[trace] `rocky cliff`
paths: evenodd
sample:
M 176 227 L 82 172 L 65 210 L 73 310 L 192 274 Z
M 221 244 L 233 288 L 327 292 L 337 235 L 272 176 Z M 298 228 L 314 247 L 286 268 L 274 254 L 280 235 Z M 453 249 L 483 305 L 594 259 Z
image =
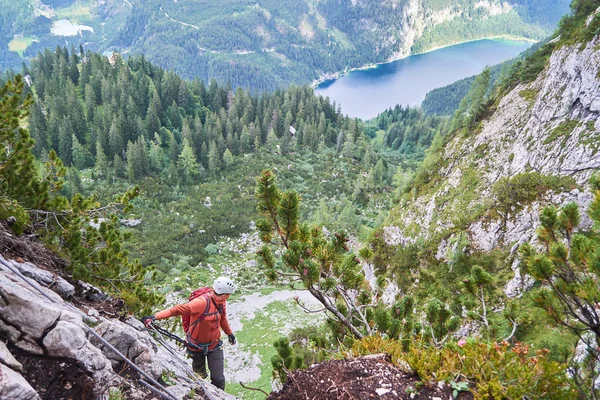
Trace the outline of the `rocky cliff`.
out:
M 515 252 L 517 244 L 532 240 L 539 223 L 539 213 L 546 204 L 560 205 L 575 201 L 584 212 L 593 198 L 587 186 L 588 179 L 600 169 L 600 36 L 596 35 L 590 41 L 561 46 L 553 51 L 545 68 L 534 81 L 517 85 L 494 104 L 479 126 L 462 133 L 455 133 L 432 157 L 438 157 L 429 172 L 430 178 L 404 197 L 403 203 L 394 209 L 383 231 L 385 243 L 390 246 L 405 245 L 427 240 L 437 247 L 437 259 L 448 259 L 466 246 L 475 251 L 487 251 L 497 248 L 508 248 Z M 589 228 L 591 223 L 584 213 L 583 228 Z M 600 10 L 586 20 L 588 26 L 592 21 Z
M 233 398 L 206 382 L 204 386 L 209 394 L 191 380 L 180 360 L 185 358 L 180 350 L 179 359 L 154 340 L 139 321 L 132 317 L 118 319 L 111 309 L 109 299 L 91 286 L 78 282 L 73 285 L 50 271 L 39 268 L 31 263 L 0 258 L 0 399 L 47 399 L 70 398 L 74 399 L 113 398 L 144 399 L 171 396 L 178 399 L 229 399 Z M 146 381 L 154 379 L 169 392 L 160 394 L 146 387 L 139 379 Z M 111 347 L 116 349 L 137 366 L 145 375 L 128 365 Z M 74 306 L 71 300 L 79 305 Z

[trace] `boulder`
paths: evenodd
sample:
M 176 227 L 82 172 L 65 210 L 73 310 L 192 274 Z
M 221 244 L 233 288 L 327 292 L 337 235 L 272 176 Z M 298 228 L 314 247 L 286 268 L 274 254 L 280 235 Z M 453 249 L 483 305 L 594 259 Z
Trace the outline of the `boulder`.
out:
M 22 371 L 22 364 L 17 361 L 4 343 L 4 342 L 0 341 L 0 363 L 1 363 L 17 371 Z
M 70 298 L 75 292 L 75 287 L 71 284 L 61 277 L 51 273 L 51 272 L 40 268 L 29 262 L 20 263 L 11 259 L 11 264 L 19 270 L 24 275 L 35 280 L 38 283 L 53 290 L 64 298 Z
M 60 360 L 68 359 L 76 361 L 77 367 L 93 380 L 93 391 L 97 394 L 106 393 L 110 387 L 128 387 L 128 394 L 140 399 L 147 398 L 147 393 L 136 380 L 128 381 L 115 373 L 114 367 L 121 368 L 124 361 L 112 350 L 94 336 L 84 322 L 89 316 L 65 301 L 55 293 L 45 287 L 39 287 L 49 298 L 45 297 L 7 267 L 0 266 L 0 332 L 12 345 L 30 354 L 56 359 L 58 369 L 62 368 Z M 163 347 L 159 347 L 137 319 L 131 318 L 125 323 L 115 319 L 105 319 L 96 312 L 91 312 L 96 320 L 102 322 L 93 330 L 149 375 L 158 380 L 167 372 L 175 384 L 167 388 L 176 398 L 184 398 L 194 387 L 186 373 L 191 370 L 185 360 L 185 354 L 173 355 Z M 39 398 L 34 389 L 16 370 L 22 370 L 22 365 L 12 355 L 4 344 L 0 342 L 0 399 L 34 399 Z M 19 268 L 41 284 L 48 284 L 51 276 L 31 264 L 21 263 Z M 234 399 L 207 383 L 207 387 L 216 399 Z
M 0 364 L 0 399 L 23 400 L 38 400 L 40 397 L 27 381 L 19 374 L 4 364 Z
M 95 331 L 119 351 L 130 359 L 144 371 L 156 379 L 160 377 L 164 370 L 160 364 L 156 360 L 157 346 L 147 333 L 138 331 L 129 325 L 117 320 L 106 320 L 96 327 Z M 110 360 L 114 368 L 121 364 L 122 360 L 117 354 L 94 338 L 92 338 L 92 343 L 96 344 L 102 351 L 105 357 Z

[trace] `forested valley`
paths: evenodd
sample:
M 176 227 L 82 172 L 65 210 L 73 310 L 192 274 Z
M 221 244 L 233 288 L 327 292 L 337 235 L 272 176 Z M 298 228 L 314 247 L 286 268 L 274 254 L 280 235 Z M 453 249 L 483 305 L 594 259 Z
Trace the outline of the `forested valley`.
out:
M 132 239 L 132 256 L 139 257 L 143 265 L 157 265 L 162 274 L 174 269 L 189 269 L 208 257 L 216 239 L 225 236 L 234 237 L 247 231 L 255 216 L 253 204 L 254 179 L 263 168 L 277 168 L 284 185 L 299 191 L 304 198 L 303 217 L 364 238 L 384 219 L 394 193 L 406 182 L 436 134 L 441 135 L 447 130 L 448 120 L 440 117 L 427 117 L 420 110 L 398 107 L 367 123 L 341 115 L 335 104 L 315 95 L 309 87 L 296 87 L 258 95 L 212 81 L 208 86 L 199 80 L 187 81 L 150 63 L 143 57 L 109 59 L 99 54 L 58 48 L 40 54 L 24 72 L 30 85 L 25 89 L 35 97 L 28 119 L 29 132 L 35 141 L 33 152 L 43 162 L 54 151 L 67 168 L 62 193 L 69 198 L 77 194 L 97 193 L 104 202 L 120 191 L 139 185 L 142 195 L 133 202 L 137 207 L 131 219 L 143 219 L 142 227 Z
M 419 109 L 395 106 L 369 122 L 345 117 L 336 105 L 304 85 L 259 92 L 215 81 L 187 80 L 148 61 L 145 56 L 106 56 L 71 45 L 43 51 L 19 72 L 5 71 L 0 78 L 0 137 L 6 150 L 0 154 L 0 227 L 5 244 L 16 237 L 43 243 L 66 276 L 97 285 L 120 302 L 122 314 L 145 314 L 186 299 L 188 292 L 224 273 L 236 278 L 241 299 L 290 291 L 289 304 L 274 300 L 250 318 L 240 319 L 246 326 L 236 332 L 245 357 L 238 367 L 259 366 L 256 386 L 271 391 L 273 378 L 285 383 L 291 373 L 323 361 L 386 352 L 390 363 L 410 370 L 419 380 L 407 395 L 443 381 L 456 398 L 595 398 L 598 394 L 598 296 L 600 193 L 597 97 L 599 82 L 600 16 L 598 0 L 578 0 L 551 38 L 513 64 L 487 69 L 472 79 L 438 91 L 429 111 L 449 116 L 430 115 Z M 325 314 L 316 312 L 299 299 L 298 292 L 310 294 Z M 232 381 L 227 390 L 241 396 L 243 388 Z M 308 310 L 303 320 L 290 310 Z M 161 378 L 166 383 L 172 378 L 167 371 Z M 457 97 L 446 95 L 460 86 Z M 169 328 L 180 333 L 175 320 Z

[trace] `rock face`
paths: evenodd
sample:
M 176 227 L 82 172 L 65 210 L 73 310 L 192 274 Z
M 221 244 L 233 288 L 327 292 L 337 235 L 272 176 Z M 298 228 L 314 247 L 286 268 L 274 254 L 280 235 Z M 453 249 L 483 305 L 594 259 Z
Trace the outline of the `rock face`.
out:
M 133 318 L 125 322 L 101 317 L 98 313 L 92 318 L 65 301 L 55 292 L 41 285 L 46 285 L 68 297 L 74 290 L 63 290 L 73 286 L 65 281 L 60 285 L 54 284 L 59 281 L 48 272 L 29 263 L 10 262 L 23 274 L 40 283 L 42 291 L 52 300 L 42 296 L 39 292 L 4 265 L 0 265 L 0 399 L 28 399 L 65 397 L 74 398 L 95 398 L 113 388 L 126 392 L 128 398 L 146 398 L 150 393 L 136 382 L 119 375 L 116 371 L 123 371 L 124 361 L 90 333 L 84 321 L 100 323 L 94 328 L 95 332 L 124 354 L 142 370 L 158 381 L 166 373 L 175 384 L 168 387 L 169 392 L 181 399 L 195 389 L 196 393 L 202 393 L 187 377 L 185 368 L 178 359 L 157 344 L 147 333 L 140 322 Z M 234 398 L 206 383 L 213 396 L 218 399 Z M 53 378 L 45 380 L 32 369 L 43 368 Z M 57 387 L 53 381 L 58 381 L 65 387 Z
M 438 258 L 445 258 L 456 242 L 449 232 L 456 227 L 457 217 L 468 217 L 476 214 L 483 207 L 494 208 L 492 186 L 501 179 L 513 177 L 520 173 L 533 171 L 545 175 L 572 177 L 580 187 L 565 193 L 548 192 L 539 199 L 501 216 L 486 215 L 469 223 L 466 230 L 471 246 L 478 250 L 488 251 L 494 248 L 512 246 L 532 239 L 539 224 L 539 213 L 546 204 L 553 204 L 559 207 L 569 202 L 576 202 L 584 213 L 593 197 L 586 185 L 593 173 L 600 171 L 600 35 L 584 45 L 564 46 L 553 53 L 546 68 L 533 83 L 519 85 L 502 98 L 493 114 L 483 122 L 481 130 L 465 136 L 455 137 L 442 149 L 443 166 L 437 171 L 441 178 L 439 183 L 427 193 L 415 198 L 393 212 L 394 216 L 384 230 L 384 238 L 389 246 L 406 245 L 420 239 L 428 240 L 434 237 L 445 237 L 439 243 Z M 582 222 L 584 227 L 590 227 L 590 220 L 584 214 Z

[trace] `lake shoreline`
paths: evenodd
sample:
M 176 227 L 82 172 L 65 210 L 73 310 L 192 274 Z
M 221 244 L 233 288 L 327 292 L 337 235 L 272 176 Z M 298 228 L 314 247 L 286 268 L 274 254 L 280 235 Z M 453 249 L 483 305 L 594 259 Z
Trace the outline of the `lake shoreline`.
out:
M 514 41 L 521 41 L 533 43 L 538 43 L 539 41 L 534 39 L 509 35 L 495 35 L 497 36 L 492 36 L 462 41 L 447 45 L 436 46 L 432 48 L 422 52 L 405 55 L 392 56 L 386 61 L 375 63 L 370 63 L 359 67 L 351 68 L 347 68 L 343 71 L 339 71 L 334 73 L 326 74 L 313 81 L 310 85 L 311 88 L 315 89 L 322 83 L 331 80 L 336 80 L 354 71 L 361 71 L 376 68 L 380 65 L 388 64 L 412 56 L 430 53 L 431 52 L 445 48 L 467 43 L 483 40 L 491 40 L 500 39 Z

